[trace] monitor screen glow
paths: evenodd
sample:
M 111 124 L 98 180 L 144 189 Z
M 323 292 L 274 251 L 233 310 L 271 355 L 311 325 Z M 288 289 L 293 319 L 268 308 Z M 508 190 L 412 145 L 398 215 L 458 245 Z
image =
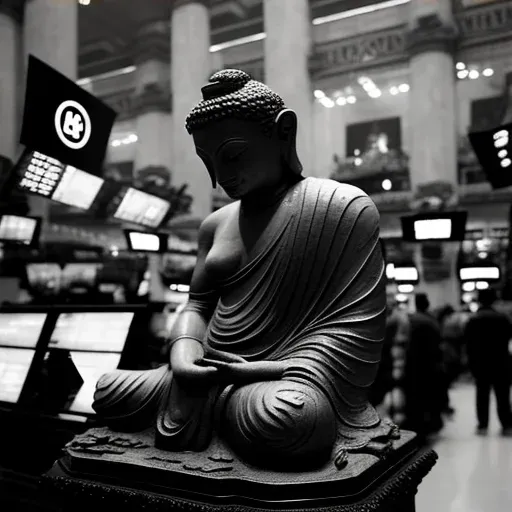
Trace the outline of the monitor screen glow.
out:
M 61 178 L 64 171 L 64 164 L 55 159 L 36 151 L 32 151 L 27 153 L 20 161 L 20 167 L 22 175 L 18 185 L 19 188 L 33 194 L 39 195 L 45 197 L 51 197 Z
M 74 285 L 81 285 L 92 286 L 95 284 L 97 275 L 101 264 L 95 263 L 73 263 L 65 265 L 61 275 L 61 288 L 66 289 Z
M 66 166 L 65 170 L 60 181 L 51 197 L 54 200 L 64 204 L 86 210 L 89 209 L 97 196 L 104 182 L 102 178 L 92 175 L 71 166 Z
M 34 238 L 35 231 L 37 227 L 37 219 L 14 215 L 4 215 L 0 217 L 0 240 L 26 244 L 27 245 L 31 244 Z
M 159 227 L 170 208 L 170 203 L 158 197 L 154 196 L 133 188 L 129 188 L 125 194 L 114 215 L 115 218 L 127 222 L 144 225 L 153 228 Z
M 500 270 L 498 266 L 493 267 L 489 266 L 490 267 L 467 267 L 459 269 L 459 276 L 462 281 L 485 281 L 490 280 L 494 281 L 500 279 Z
M 395 266 L 393 275 L 396 282 L 417 282 L 419 278 L 418 270 L 414 267 L 399 267 Z
M 89 312 L 60 313 L 55 328 L 50 339 L 49 347 L 77 351 L 122 353 L 126 342 L 134 315 L 134 312 L 102 312 L 96 313 Z
M 135 251 L 160 252 L 160 238 L 158 235 L 150 233 L 130 232 L 129 237 L 131 246 L 131 250 Z
M 71 358 L 84 382 L 67 410 L 71 412 L 85 414 L 94 414 L 92 406 L 96 385 L 101 376 L 118 368 L 121 356 L 119 354 L 80 352 L 71 352 Z
M 19 348 L 10 348 L 0 347 L 0 401 L 14 404 L 18 401 L 28 374 L 36 350 L 30 350 Z
M 0 313 L 0 346 L 14 347 L 19 348 L 35 348 L 40 337 L 47 316 L 46 313 Z
M 426 219 L 424 220 L 416 220 L 414 223 L 415 240 L 447 240 L 451 238 L 452 234 L 452 219 Z

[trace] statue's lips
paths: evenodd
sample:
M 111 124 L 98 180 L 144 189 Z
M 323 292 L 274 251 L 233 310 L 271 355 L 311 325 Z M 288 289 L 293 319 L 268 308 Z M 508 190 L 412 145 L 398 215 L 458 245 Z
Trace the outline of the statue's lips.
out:
M 238 180 L 235 178 L 236 179 L 232 179 L 221 182 L 219 182 L 220 186 L 226 190 L 235 191 L 238 186 Z

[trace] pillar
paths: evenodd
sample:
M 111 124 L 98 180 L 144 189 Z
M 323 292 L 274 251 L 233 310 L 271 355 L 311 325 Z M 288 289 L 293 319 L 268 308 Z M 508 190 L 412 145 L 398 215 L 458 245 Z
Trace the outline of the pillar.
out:
M 23 6 L 8 0 L 0 0 L 0 127 L 0 155 L 14 161 L 17 155 L 17 147 L 20 124 L 20 107 L 22 100 L 19 93 L 19 82 L 21 78 L 21 24 L 23 16 Z
M 136 86 L 134 105 L 134 114 L 136 118 L 136 129 L 137 139 L 134 167 L 135 172 L 149 166 L 158 166 L 165 167 L 171 172 L 172 145 L 171 102 L 169 75 L 170 44 L 168 24 L 162 21 L 142 25 L 139 29 L 135 46 Z
M 411 124 L 410 162 L 411 184 L 415 192 L 423 185 L 437 181 L 449 182 L 457 193 L 457 143 L 455 73 L 453 54 L 456 40 L 456 31 L 453 24 L 451 0 L 410 0 L 410 29 L 408 43 L 410 54 L 410 81 L 409 104 Z M 444 256 L 451 267 L 450 277 L 427 283 L 423 281 L 420 288 L 428 294 L 433 307 L 450 303 L 457 306 L 459 299 L 459 285 L 456 273 L 456 260 L 458 244 L 443 243 Z M 419 246 L 416 256 L 418 266 L 422 269 L 424 262 L 421 257 L 421 249 Z
M 154 166 L 167 169 L 171 183 L 174 179 L 171 162 L 172 156 L 172 127 L 170 89 L 169 79 L 170 43 L 169 26 L 167 22 L 159 21 L 142 25 L 138 31 L 134 51 L 135 55 L 136 73 L 136 88 L 134 104 L 134 111 L 137 137 L 134 166 L 135 178 L 137 178 L 137 173 L 145 168 Z M 152 301 L 164 301 L 166 291 L 159 276 L 162 263 L 162 255 L 148 255 L 148 268 L 150 272 L 149 293 Z
M 314 167 L 313 145 L 313 98 L 309 67 L 309 60 L 312 42 L 309 0 L 264 0 L 264 24 L 266 35 L 264 46 L 265 58 L 265 83 L 283 98 L 288 107 L 296 111 L 299 120 L 297 144 L 299 157 L 304 167 L 304 175 L 317 176 L 320 170 Z
M 203 219 L 212 211 L 212 192 L 209 177 L 204 165 L 196 154 L 192 138 L 185 129 L 185 121 L 190 111 L 201 99 L 201 88 L 207 82 L 212 68 L 210 52 L 210 30 L 208 4 L 207 0 L 175 0 L 171 20 L 171 82 L 174 153 L 172 170 L 174 183 L 178 186 L 188 183 L 188 192 L 193 198 L 191 209 L 193 216 Z
M 78 2 L 72 1 L 38 0 L 28 0 L 25 5 L 23 36 L 25 68 L 29 54 L 36 56 L 69 78 L 75 81 L 77 77 L 78 53 Z M 43 217 L 43 221 L 48 220 L 50 203 L 45 199 L 33 196 L 30 199 L 31 214 Z

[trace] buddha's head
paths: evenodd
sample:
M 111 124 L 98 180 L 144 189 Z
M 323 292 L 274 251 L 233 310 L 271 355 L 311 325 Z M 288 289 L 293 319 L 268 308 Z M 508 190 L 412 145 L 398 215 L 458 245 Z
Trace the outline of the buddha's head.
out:
M 286 108 L 283 99 L 265 85 L 252 79 L 246 72 L 228 69 L 216 73 L 211 77 L 208 84 L 202 88 L 203 99 L 192 111 L 186 120 L 186 128 L 193 137 L 197 153 L 207 167 L 214 189 L 217 181 L 231 198 L 238 199 L 258 191 L 280 186 L 285 181 L 292 183 L 301 179 L 302 168 L 296 152 L 297 118 L 295 112 Z

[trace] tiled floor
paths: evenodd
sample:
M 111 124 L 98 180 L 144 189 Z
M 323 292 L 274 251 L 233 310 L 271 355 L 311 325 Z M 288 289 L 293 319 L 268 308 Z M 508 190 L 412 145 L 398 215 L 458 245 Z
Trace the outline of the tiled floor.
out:
M 499 435 L 500 430 L 493 401 L 491 401 L 491 419 L 488 437 L 478 437 L 474 433 L 476 423 L 474 409 L 474 389 L 472 385 L 465 384 L 457 387 L 451 392 L 452 402 L 457 411 L 453 420 L 448 422 L 434 447 L 439 455 L 438 463 L 420 486 L 417 498 L 417 512 L 512 512 L 512 438 L 504 438 Z

